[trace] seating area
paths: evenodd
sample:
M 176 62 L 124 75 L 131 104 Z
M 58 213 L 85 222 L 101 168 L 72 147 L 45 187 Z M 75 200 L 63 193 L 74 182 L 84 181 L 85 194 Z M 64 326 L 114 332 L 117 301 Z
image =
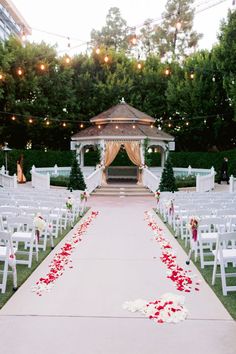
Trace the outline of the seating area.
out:
M 3 294 L 6 290 L 8 274 L 12 272 L 13 278 L 14 288 L 17 288 L 17 265 L 24 265 L 31 269 L 33 258 L 38 262 L 39 251 L 45 251 L 49 244 L 52 250 L 54 247 L 54 241 L 58 236 L 62 232 L 76 221 L 78 217 L 84 213 L 86 199 L 81 200 L 81 191 L 71 192 L 61 189 L 55 190 L 51 189 L 47 191 L 46 196 L 41 190 L 23 189 L 18 189 L 0 188 L 0 271 L 1 275 L 0 282 L 0 290 Z
M 163 219 L 172 229 L 176 237 L 181 239 L 186 249 L 190 249 L 189 256 L 193 253 L 195 262 L 199 259 L 201 269 L 211 266 L 213 270 L 212 279 L 212 285 L 214 285 L 216 276 L 221 277 L 222 289 L 223 295 L 227 295 L 228 291 L 236 291 L 236 281 L 234 286 L 227 286 L 226 282 L 227 278 L 235 277 L 236 273 L 228 272 L 236 267 L 236 194 L 232 193 L 208 193 L 178 192 L 174 193 L 162 192 L 160 200 L 157 206 L 157 209 Z M 191 220 L 195 221 L 196 238 L 193 237 L 194 233 L 191 224 Z M 217 266 L 219 266 L 220 272 L 217 274 Z

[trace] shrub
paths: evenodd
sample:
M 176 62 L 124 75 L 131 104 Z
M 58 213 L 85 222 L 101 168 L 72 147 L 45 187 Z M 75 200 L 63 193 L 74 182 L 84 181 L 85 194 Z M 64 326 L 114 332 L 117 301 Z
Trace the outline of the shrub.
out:
M 57 186 L 67 187 L 69 182 L 69 177 L 61 176 L 57 176 L 59 177 L 50 177 L 50 185 Z
M 185 176 L 187 177 L 183 176 L 181 176 L 176 177 L 176 184 L 177 188 L 194 187 L 196 186 L 196 176 Z

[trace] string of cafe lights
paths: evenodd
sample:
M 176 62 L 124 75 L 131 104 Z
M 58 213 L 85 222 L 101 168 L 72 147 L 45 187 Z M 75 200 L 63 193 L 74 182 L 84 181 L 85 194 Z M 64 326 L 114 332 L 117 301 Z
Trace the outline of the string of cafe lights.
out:
M 80 39 L 71 38 L 67 36 L 46 31 L 42 30 L 36 29 L 35 30 L 56 36 L 67 40 L 67 52 L 73 49 L 88 45 L 92 42 L 84 41 Z M 39 119 L 44 122 L 46 126 L 50 126 L 50 122 L 59 121 L 58 119 L 49 118 L 45 118 L 30 116 L 19 115 L 18 113 L 8 113 L 11 115 L 11 119 L 14 121 L 20 116 L 27 119 L 29 124 L 32 124 Z M 70 124 L 80 124 L 80 128 L 84 128 L 84 125 L 88 123 L 84 121 L 63 119 L 62 126 L 66 128 Z M 220 0 L 213 3 L 202 9 L 197 10 L 195 14 L 200 13 L 218 5 L 228 0 Z M 41 72 L 45 72 L 47 68 L 46 59 L 44 63 L 42 56 L 38 58 L 39 62 L 38 68 L 39 68 Z M 193 68 L 195 69 L 190 69 L 189 78 L 193 80 L 197 72 L 199 72 L 198 68 Z M 16 70 L 17 75 L 21 78 L 24 74 L 24 68 L 18 67 Z M 195 5 L 195 9 L 205 4 L 209 4 L 213 0 L 206 0 L 208 1 L 203 1 Z M 76 40 L 82 42 L 76 46 L 71 47 L 70 39 Z M 171 70 L 168 66 L 164 71 L 164 73 L 167 77 L 171 75 Z M 70 64 L 71 60 L 70 56 L 66 54 L 64 60 L 66 64 Z M 216 82 L 216 70 L 213 70 L 212 82 Z M 104 62 L 107 63 L 109 62 L 109 57 L 107 52 L 104 57 Z M 192 117 L 191 120 L 198 119 L 209 118 L 209 116 L 205 117 Z M 150 21 L 153 23 L 163 20 L 163 17 Z M 136 29 L 142 27 L 146 24 L 144 23 L 141 25 L 137 25 L 132 28 Z M 26 41 L 26 37 L 24 31 L 22 31 L 22 40 Z M 0 81 L 4 79 L 4 73 L 0 72 Z M 96 54 L 100 54 L 100 47 L 95 49 Z M 137 64 L 137 68 L 140 69 L 142 68 L 142 64 L 138 62 Z M 182 29 L 181 28 L 181 24 L 177 23 L 176 25 L 178 30 Z M 57 53 L 64 53 L 66 50 L 62 50 Z M 201 71 L 211 71 L 209 70 L 203 69 Z M 190 125 L 188 121 L 186 121 L 186 125 Z M 172 123 L 168 123 L 170 128 Z M 137 44 L 134 40 L 133 45 Z M 0 113 L 9 114 L 4 112 L 0 112 Z M 235 0 L 233 0 L 233 4 L 235 4 Z M 234 84 L 234 79 L 231 83 Z M 136 35 L 133 36 L 136 38 Z M 168 15 L 166 16 L 172 16 Z
M 87 47 L 93 43 L 86 41 L 84 41 L 81 39 L 71 37 L 64 35 L 46 31 L 38 29 L 34 29 L 37 31 L 53 35 L 67 40 L 67 48 L 62 50 L 58 51 L 58 54 L 69 52 L 70 50 L 78 48 L 86 45 Z M 137 37 L 135 31 L 136 29 L 145 26 L 145 21 L 143 24 L 137 25 L 131 28 L 133 34 L 133 38 L 131 35 L 130 41 L 133 45 L 137 45 Z M 196 11 L 196 14 L 205 11 L 222 3 L 228 0 L 220 0 L 203 8 Z M 41 55 L 38 59 L 40 63 L 38 66 L 41 72 L 45 71 L 47 67 L 45 58 Z M 194 8 L 196 9 L 201 6 L 208 3 L 214 0 L 205 0 L 207 1 L 202 1 L 196 4 Z M 24 70 L 20 65 L 16 70 L 17 76 L 23 76 Z M 110 60 L 109 56 L 106 48 L 106 52 L 104 56 L 104 61 L 107 65 Z M 71 60 L 70 55 L 66 54 L 64 60 L 65 64 L 70 64 Z M 143 65 L 139 60 L 140 55 L 138 55 L 137 64 L 137 69 L 142 69 Z M 82 42 L 75 46 L 71 47 L 71 39 Z M 27 41 L 26 40 L 26 36 L 23 27 L 21 37 L 23 42 Z M 150 23 L 154 23 L 163 20 L 163 17 L 161 17 L 150 21 Z M 171 73 L 170 68 L 166 68 L 165 73 L 168 77 Z M 176 27 L 179 32 L 181 28 L 181 23 L 177 21 Z M 98 56 L 101 52 L 101 48 L 95 48 L 95 52 Z M 4 74 L 0 71 L 0 80 L 4 79 Z M 194 77 L 194 73 L 190 73 L 190 78 L 193 79 Z M 164 18 L 172 15 L 168 14 Z M 215 81 L 215 79 L 213 76 L 212 80 Z
M 48 116 L 43 118 L 38 116 L 20 114 L 16 113 L 0 111 L 0 118 L 7 118 L 9 117 L 11 121 L 15 122 L 23 120 L 31 126 L 35 124 L 42 124 L 45 128 L 49 127 L 55 123 L 58 125 L 58 122 L 61 127 L 71 129 L 75 124 L 77 128 L 83 129 L 92 124 L 88 121 L 71 119 L 61 119 L 49 117 Z M 201 120 L 206 126 L 213 118 L 217 118 L 224 121 L 227 116 L 230 116 L 230 113 L 226 114 L 203 115 L 191 117 L 190 115 L 182 116 L 177 111 L 173 116 L 162 118 L 156 118 L 155 123 L 150 125 L 152 129 L 155 125 L 160 131 L 163 128 L 167 128 L 176 130 L 180 130 L 184 127 L 186 128 L 191 126 L 192 123 L 197 120 Z M 135 123 L 133 123 L 131 128 L 135 129 L 136 127 Z M 119 130 L 119 124 L 115 123 L 116 124 L 115 128 Z M 96 125 L 98 129 L 101 129 L 101 124 Z

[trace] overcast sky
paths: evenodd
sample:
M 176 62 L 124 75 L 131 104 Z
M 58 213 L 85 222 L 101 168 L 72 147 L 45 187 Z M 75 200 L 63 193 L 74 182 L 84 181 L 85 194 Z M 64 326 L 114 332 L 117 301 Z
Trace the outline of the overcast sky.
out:
M 130 27 L 140 25 L 148 18 L 159 19 L 164 9 L 166 0 L 146 0 L 142 1 L 126 0 L 87 0 L 83 1 L 75 0 L 42 0 L 38 1 L 20 0 L 12 0 L 25 19 L 32 28 L 33 32 L 32 39 L 37 42 L 44 41 L 51 44 L 58 43 L 58 50 L 62 52 L 67 50 L 67 39 L 46 34 L 45 32 L 50 32 L 67 37 L 70 37 L 71 47 L 78 47 L 73 49 L 73 53 L 85 50 L 86 46 L 81 44 L 90 40 L 90 33 L 93 28 L 97 30 L 101 28 L 105 23 L 106 16 L 110 7 L 119 7 L 122 16 Z M 199 32 L 205 34 L 199 45 L 200 48 L 206 48 L 210 49 L 216 41 L 216 35 L 219 30 L 220 22 L 223 18 L 226 18 L 228 9 L 232 7 L 233 0 L 195 0 L 195 4 L 199 5 L 198 10 L 202 9 L 213 4 L 223 1 L 222 3 L 205 11 L 198 13 L 195 17 L 194 28 Z

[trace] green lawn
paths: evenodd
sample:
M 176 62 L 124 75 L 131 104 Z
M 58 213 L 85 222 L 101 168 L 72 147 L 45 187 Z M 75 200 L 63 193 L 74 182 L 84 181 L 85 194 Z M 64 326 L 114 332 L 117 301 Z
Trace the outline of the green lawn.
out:
M 39 259 L 37 263 L 34 256 L 33 255 L 32 267 L 30 268 L 26 265 L 17 264 L 17 279 L 18 287 L 20 287 L 27 279 L 31 274 L 40 264 L 48 255 L 51 251 L 51 248 L 49 240 L 48 243 L 46 251 L 39 250 Z M 7 288 L 5 293 L 4 294 L 0 293 L 0 308 L 4 307 L 3 306 L 9 299 L 14 293 L 13 288 L 13 284 L 12 275 L 11 272 L 8 276 L 7 283 Z M 54 246 L 56 246 L 62 240 L 71 229 L 69 225 L 66 230 L 59 234 L 57 238 L 54 238 Z M 76 224 L 81 218 L 78 218 L 75 223 Z M 85 213 L 89 210 L 87 209 Z
M 193 262 L 200 272 L 205 280 L 215 293 L 219 299 L 228 311 L 233 318 L 236 319 L 236 292 L 228 292 L 228 296 L 223 296 L 222 291 L 221 280 L 220 276 L 216 278 L 216 282 L 214 286 L 211 285 L 212 278 L 213 266 L 207 266 L 206 265 L 204 269 L 201 269 L 200 264 L 200 260 L 198 256 L 197 262 L 194 261 L 194 257 L 192 254 L 191 262 Z M 185 240 L 181 240 L 178 236 L 177 240 L 186 253 L 187 255 L 189 251 L 189 246 L 185 248 L 184 241 Z M 230 285 L 236 285 L 236 278 L 227 278 L 227 284 Z M 236 273 L 236 268 L 232 266 L 228 266 L 230 267 L 227 267 L 227 273 Z M 172 228 L 166 223 L 165 225 L 166 225 L 174 237 L 174 232 Z M 158 216 L 162 219 L 160 215 L 157 213 Z M 217 269 L 217 273 L 219 273 L 219 269 Z

